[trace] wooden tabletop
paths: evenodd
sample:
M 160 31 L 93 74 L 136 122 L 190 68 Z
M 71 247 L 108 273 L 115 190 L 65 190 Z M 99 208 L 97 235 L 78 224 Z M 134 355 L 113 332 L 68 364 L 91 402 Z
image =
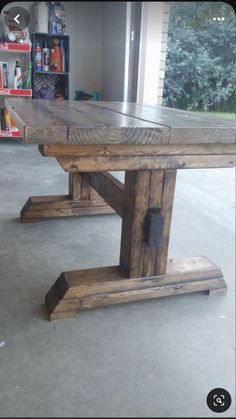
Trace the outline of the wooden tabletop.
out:
M 60 101 L 19 98 L 6 99 L 6 105 L 17 127 L 22 133 L 23 140 L 27 143 L 36 144 L 164 144 L 235 144 L 236 123 L 233 121 L 210 117 L 205 117 L 198 113 L 163 107 L 121 102 Z

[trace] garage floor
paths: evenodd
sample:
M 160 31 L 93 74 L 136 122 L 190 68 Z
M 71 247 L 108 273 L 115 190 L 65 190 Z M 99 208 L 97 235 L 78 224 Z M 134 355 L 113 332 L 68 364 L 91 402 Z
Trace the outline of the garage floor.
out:
M 62 271 L 89 267 L 110 265 L 118 263 L 121 221 L 117 215 L 110 215 L 46 220 L 38 223 L 22 225 L 19 221 L 19 212 L 29 195 L 45 195 L 67 193 L 67 176 L 52 158 L 42 158 L 36 147 L 23 145 L 20 141 L 0 142 L 0 227 L 0 357 L 1 361 L 0 384 L 0 417 L 92 417 L 126 416 L 159 417 L 204 417 L 223 416 L 209 410 L 206 404 L 206 396 L 213 388 L 222 387 L 228 390 L 234 399 L 234 305 L 235 257 L 234 238 L 235 198 L 234 169 L 188 170 L 179 172 L 178 176 L 169 253 L 171 257 L 206 255 L 221 267 L 228 285 L 228 295 L 208 296 L 203 293 L 180 296 L 95 309 L 81 312 L 73 319 L 48 322 L 43 303 L 45 294 Z M 234 400 L 225 415 L 234 417 Z

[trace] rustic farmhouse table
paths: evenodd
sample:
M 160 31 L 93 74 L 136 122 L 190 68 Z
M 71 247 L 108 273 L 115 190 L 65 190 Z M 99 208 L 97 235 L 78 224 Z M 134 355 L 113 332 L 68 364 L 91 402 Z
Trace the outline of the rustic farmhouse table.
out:
M 109 102 L 52 101 L 21 99 L 7 99 L 7 106 L 26 143 L 38 144 L 40 153 L 44 156 L 55 157 L 64 170 L 69 173 L 69 195 L 30 197 L 21 212 L 22 222 L 33 222 L 47 217 L 70 216 L 88 214 L 101 214 L 116 211 L 122 218 L 122 225 L 120 259 L 120 265 L 100 268 L 63 272 L 46 295 L 45 300 L 50 319 L 56 319 L 74 316 L 79 309 L 200 291 L 217 292 L 225 292 L 226 286 L 221 270 L 205 256 L 201 256 L 167 260 L 169 237 L 177 169 L 234 167 L 236 151 L 234 122 L 202 117 L 198 114 L 155 106 L 147 106 L 131 103 Z M 124 185 L 107 171 L 125 171 L 125 180 Z

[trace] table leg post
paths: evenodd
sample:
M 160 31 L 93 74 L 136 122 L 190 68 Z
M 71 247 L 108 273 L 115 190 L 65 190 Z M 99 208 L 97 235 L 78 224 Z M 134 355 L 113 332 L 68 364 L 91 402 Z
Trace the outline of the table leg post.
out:
M 170 231 L 174 199 L 175 187 L 177 171 L 175 170 L 166 170 L 163 174 L 162 186 L 161 191 L 161 211 L 164 217 L 163 233 L 162 234 L 160 246 L 158 246 L 156 250 L 156 254 L 154 270 L 154 275 L 161 275 L 166 273 L 167 260 L 168 256 L 168 251 Z
M 82 196 L 82 177 L 80 173 L 70 173 L 69 171 L 69 197 L 73 200 L 78 201 Z M 88 190 L 85 185 L 84 186 L 83 190 Z
M 126 172 L 125 181 L 121 244 L 120 263 L 129 277 L 143 277 L 155 275 L 161 275 L 166 273 L 169 238 L 172 212 L 174 195 L 176 176 L 176 170 L 156 170 L 148 171 Z M 157 247 L 147 245 L 144 240 L 144 227 L 146 215 L 149 208 L 159 210 L 160 215 L 163 219 L 163 227 L 158 240 L 159 243 Z

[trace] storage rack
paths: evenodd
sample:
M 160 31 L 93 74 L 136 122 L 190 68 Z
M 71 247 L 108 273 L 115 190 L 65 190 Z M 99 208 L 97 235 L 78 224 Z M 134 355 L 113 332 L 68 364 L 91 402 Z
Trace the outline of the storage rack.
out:
M 67 35 L 52 34 L 42 33 L 37 32 L 31 34 L 32 46 L 32 55 L 31 53 L 32 61 L 32 76 L 31 81 L 33 94 L 32 98 L 39 98 L 38 92 L 44 88 L 53 93 L 55 92 L 55 87 L 57 82 L 62 82 L 65 87 L 65 93 L 64 97 L 67 101 L 69 98 L 69 36 Z M 50 45 L 53 39 L 57 39 L 64 41 L 65 49 L 66 71 L 62 72 L 52 71 L 40 71 L 36 70 L 35 65 L 35 49 L 36 41 L 39 41 L 42 45 L 45 41 Z
M 17 59 L 19 58 L 18 54 L 24 54 L 24 59 L 20 60 L 22 65 L 24 61 L 24 69 L 28 69 L 30 72 L 30 59 L 31 45 L 24 43 L 20 43 L 0 42 L 0 61 L 5 61 L 9 62 L 10 59 L 11 71 L 13 73 L 13 56 L 11 55 L 8 56 L 7 54 L 17 54 Z M 28 97 L 32 97 L 32 89 L 15 89 L 9 86 L 8 88 L 0 88 L 0 97 L 11 96 Z M 18 130 L 2 130 L 0 127 L 0 138 L 20 138 L 22 133 Z M 9 76 L 9 85 L 13 85 L 13 77 L 12 73 L 10 78 Z M 4 106 L 4 102 L 1 101 L 1 106 Z

